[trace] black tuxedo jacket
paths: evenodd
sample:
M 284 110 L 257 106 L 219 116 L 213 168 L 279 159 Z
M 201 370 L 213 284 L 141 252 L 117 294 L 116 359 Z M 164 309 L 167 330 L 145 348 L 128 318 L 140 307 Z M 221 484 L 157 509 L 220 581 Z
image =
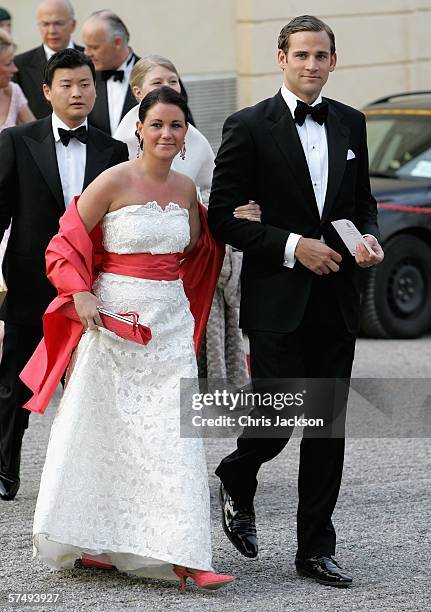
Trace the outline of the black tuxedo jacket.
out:
M 96 101 L 93 109 L 88 118 L 89 122 L 94 126 L 108 134 L 111 134 L 109 111 L 108 105 L 107 86 L 106 81 L 103 79 L 99 70 L 96 74 Z M 138 104 L 130 88 L 128 86 L 126 93 L 120 119 L 132 108 Z M 132 61 L 133 65 L 138 61 L 139 57 L 133 54 Z
M 44 73 L 47 61 L 43 45 L 20 54 L 16 55 L 14 61 L 18 69 L 15 80 L 20 86 L 28 100 L 29 106 L 36 118 L 40 119 L 51 114 L 52 110 L 43 93 L 42 87 L 44 78 Z M 74 48 L 82 52 L 85 51 L 83 47 L 74 44 Z
M 45 249 L 52 236 L 58 232 L 59 219 L 65 210 L 64 201 L 55 148 L 51 116 L 35 122 L 4 130 L 0 136 L 0 239 L 12 219 L 11 232 L 3 263 L 3 272 L 8 288 L 7 296 L 0 310 L 0 319 L 17 324 L 30 324 L 40 318 L 51 300 L 55 297 L 56 291 L 46 278 L 45 269 Z M 128 159 L 128 147 L 90 126 L 88 136 L 84 188 L 104 170 Z
M 283 266 L 285 245 L 290 232 L 318 240 L 322 234 L 327 244 L 338 251 L 344 257 L 339 271 L 328 276 L 328 289 L 336 293 L 347 329 L 353 333 L 357 332 L 359 324 L 359 268 L 337 239 L 330 222 L 342 218 L 353 220 L 361 233 L 370 233 L 378 238 L 376 203 L 370 191 L 365 121 L 363 113 L 328 98 L 329 110 L 326 126 L 328 147 L 328 184 L 322 218 L 320 218 L 307 164 L 295 123 L 282 95 L 279 91 L 274 98 L 265 100 L 250 108 L 243 109 L 227 119 L 224 126 L 222 143 L 216 159 L 209 208 L 209 225 L 215 237 L 244 251 L 241 285 L 241 301 L 240 324 L 243 329 L 291 333 L 300 323 L 309 297 L 314 274 L 297 261 L 292 269 Z M 234 207 L 251 199 L 257 201 L 262 209 L 262 224 L 234 219 L 232 214 Z M 349 149 L 355 154 L 355 159 L 346 160 Z

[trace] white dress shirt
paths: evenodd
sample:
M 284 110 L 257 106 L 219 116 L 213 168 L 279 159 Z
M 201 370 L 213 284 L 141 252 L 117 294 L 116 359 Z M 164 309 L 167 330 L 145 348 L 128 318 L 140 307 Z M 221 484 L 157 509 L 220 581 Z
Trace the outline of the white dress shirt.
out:
M 115 81 L 113 75 L 106 81 L 108 105 L 110 125 L 111 134 L 114 134 L 121 120 L 121 115 L 129 85 L 130 76 L 134 64 L 132 60 L 133 54 L 131 53 L 126 60 L 117 70 L 124 70 L 124 76 L 122 81 Z
M 303 148 L 308 167 L 319 214 L 321 218 L 323 210 L 326 195 L 328 178 L 328 155 L 327 138 L 325 124 L 321 125 L 312 119 L 310 115 L 307 115 L 303 125 L 296 124 L 297 131 Z M 296 259 L 294 255 L 296 247 L 301 235 L 291 232 L 286 244 L 284 265 L 291 268 L 294 266 Z M 299 98 L 289 90 L 282 84 L 281 93 L 293 117 Z M 310 106 L 315 106 L 323 100 L 320 95 Z
M 50 48 L 45 44 L 43 44 L 44 49 L 47 61 L 49 61 L 49 59 L 57 52 Z M 66 48 L 75 48 L 72 39 L 70 39 L 69 43 Z
M 67 207 L 75 195 L 81 194 L 83 188 L 85 172 L 87 149 L 86 145 L 72 137 L 67 147 L 63 145 L 58 132 L 59 128 L 70 130 L 70 128 L 65 124 L 53 113 L 52 116 L 52 126 L 55 143 L 56 153 L 58 166 L 63 192 L 65 206 Z M 77 128 L 83 126 L 87 127 L 87 118 Z

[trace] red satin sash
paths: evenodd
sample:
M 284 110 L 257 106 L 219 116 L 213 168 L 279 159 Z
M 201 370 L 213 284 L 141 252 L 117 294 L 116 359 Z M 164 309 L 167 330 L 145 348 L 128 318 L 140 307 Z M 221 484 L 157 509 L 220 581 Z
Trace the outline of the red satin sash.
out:
M 104 251 L 101 262 L 97 267 L 99 272 L 104 272 L 152 280 L 162 280 L 171 281 L 180 279 L 179 269 L 182 256 L 178 253 L 170 254 L 151 254 L 147 253 L 125 254 L 119 254 Z

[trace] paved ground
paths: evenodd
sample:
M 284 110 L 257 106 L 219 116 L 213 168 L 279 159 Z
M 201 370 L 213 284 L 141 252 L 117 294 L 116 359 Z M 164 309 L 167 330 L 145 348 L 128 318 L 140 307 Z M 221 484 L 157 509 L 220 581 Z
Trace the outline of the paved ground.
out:
M 32 519 L 51 416 L 33 417 L 25 442 L 23 456 L 22 487 L 15 502 L 0 502 L 0 590 L 3 594 L 21 592 L 44 593 L 60 593 L 62 602 L 37 609 L 109 611 L 236 611 L 348 612 L 410 610 L 423 612 L 431 610 L 430 513 L 431 507 L 430 438 L 348 438 L 344 481 L 334 519 L 339 536 L 337 559 L 355 574 L 355 586 L 345 591 L 322 586 L 296 576 L 294 569 L 296 488 L 299 440 L 294 438 L 282 454 L 262 469 L 256 507 L 260 544 L 259 560 L 249 561 L 239 555 L 226 540 L 220 526 L 217 499 L 217 480 L 212 474 L 220 458 L 233 448 L 233 440 L 208 440 L 207 450 L 212 498 L 214 545 L 214 565 L 219 570 L 237 574 L 238 580 L 226 590 L 210 593 L 199 591 L 193 587 L 183 596 L 174 584 L 131 578 L 115 571 L 77 570 L 52 573 L 32 559 L 31 542 Z M 359 341 L 354 375 L 360 377 L 428 377 L 431 370 L 431 337 L 414 341 Z M 22 605 L 11 609 L 2 600 L 0 604 L 2 610 L 31 609 Z

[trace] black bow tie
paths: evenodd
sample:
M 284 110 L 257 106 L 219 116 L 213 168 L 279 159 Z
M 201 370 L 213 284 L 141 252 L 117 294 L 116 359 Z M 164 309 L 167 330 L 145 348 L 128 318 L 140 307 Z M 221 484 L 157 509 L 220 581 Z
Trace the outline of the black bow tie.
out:
M 324 124 L 327 118 L 328 112 L 328 105 L 325 101 L 318 104 L 314 106 L 310 106 L 307 104 L 297 99 L 297 106 L 294 113 L 295 122 L 299 125 L 302 126 L 304 123 L 307 115 L 310 114 L 313 120 L 322 125 Z
M 124 78 L 124 70 L 103 70 L 101 73 L 102 79 L 105 81 L 109 80 L 112 77 L 114 77 L 114 81 L 118 81 L 122 82 Z
M 66 130 L 59 127 L 58 131 L 62 144 L 67 147 L 71 139 L 75 138 L 81 142 L 81 143 L 86 144 L 88 139 L 88 134 L 87 130 L 85 126 L 81 126 L 75 130 Z

